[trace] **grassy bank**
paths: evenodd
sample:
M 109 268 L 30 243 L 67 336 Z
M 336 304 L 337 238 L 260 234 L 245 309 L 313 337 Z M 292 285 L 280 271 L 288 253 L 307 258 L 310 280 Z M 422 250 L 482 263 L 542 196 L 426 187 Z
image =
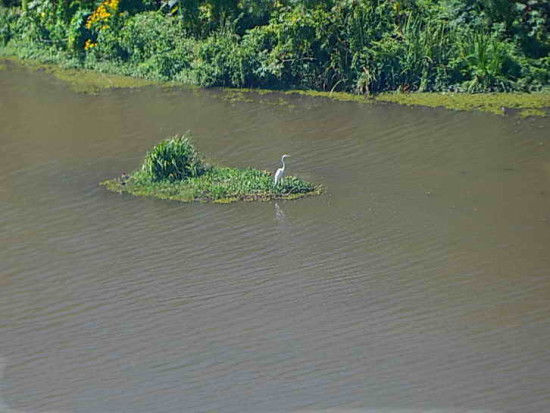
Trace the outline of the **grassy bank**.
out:
M 502 0 L 393 0 L 242 0 L 238 1 L 200 0 L 187 1 L 119 0 L 47 0 L 36 2 L 1 0 L 6 7 L 0 7 L 0 53 L 88 69 L 155 80 L 169 80 L 202 86 L 243 87 L 285 90 L 310 90 L 368 95 L 390 92 L 532 92 L 547 89 L 550 79 L 549 2 L 536 0 L 526 2 Z
M 268 89 L 236 88 L 224 88 L 222 97 L 230 102 L 258 102 L 253 95 L 264 95 L 279 93 L 291 95 L 296 94 L 364 104 L 378 103 L 392 103 L 413 106 L 438 107 L 454 110 L 487 112 L 499 115 L 516 115 L 521 117 L 534 116 L 550 116 L 550 93 L 477 93 L 473 94 L 465 93 L 439 93 L 435 92 L 427 93 L 416 92 L 410 93 L 384 93 L 368 96 L 342 92 L 329 92 L 306 90 L 273 91 Z M 11 64 L 21 65 L 32 70 L 44 71 L 61 80 L 67 82 L 74 91 L 82 93 L 97 93 L 101 90 L 115 88 L 134 88 L 160 84 L 164 87 L 194 87 L 180 82 L 170 82 L 146 79 L 87 69 L 66 67 L 62 64 L 47 63 L 36 60 L 22 59 L 12 56 L 0 56 L 0 70 Z M 281 105 L 285 104 L 281 97 Z M 270 99 L 269 104 L 274 104 Z
M 274 199 L 293 199 L 322 193 L 322 187 L 289 175 L 276 185 L 271 173 L 250 168 L 242 169 L 214 166 L 204 162 L 187 137 L 176 137 L 164 141 L 154 147 L 146 156 L 141 168 L 131 173 L 100 183 L 110 191 L 154 198 L 174 200 L 185 202 L 205 202 L 226 203 L 238 201 L 266 201 Z

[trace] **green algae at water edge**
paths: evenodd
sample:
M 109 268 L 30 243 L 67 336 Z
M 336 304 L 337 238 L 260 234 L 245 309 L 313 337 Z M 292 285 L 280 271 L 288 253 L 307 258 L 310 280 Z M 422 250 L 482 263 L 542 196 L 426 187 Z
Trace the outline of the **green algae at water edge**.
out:
M 13 57 L 0 57 L 0 66 L 6 62 L 14 63 L 32 70 L 45 72 L 69 84 L 71 88 L 76 92 L 81 93 L 97 94 L 102 90 L 120 88 L 138 88 L 158 84 L 161 82 L 127 76 L 104 73 L 97 71 L 79 68 L 65 68 L 55 64 L 43 63 L 33 60 L 22 59 Z
M 519 116 L 522 118 L 542 116 L 542 117 L 547 116 L 547 112 L 543 110 L 539 109 L 524 109 L 519 112 Z
M 288 95 L 297 95 L 326 98 L 337 101 L 363 103 L 362 104 L 379 102 L 384 103 L 393 103 L 410 106 L 441 107 L 452 110 L 469 111 L 482 111 L 500 115 L 518 112 L 520 117 L 533 116 L 548 116 L 550 108 L 550 93 L 442 93 L 432 92 L 426 93 L 422 92 L 402 93 L 395 92 L 376 95 L 360 95 L 343 92 L 333 92 L 309 90 L 287 90 L 279 92 Z M 233 101 L 249 101 L 244 93 L 258 93 L 265 94 L 278 92 L 263 89 L 240 89 L 240 94 L 235 94 L 233 89 L 229 93 Z
M 242 169 L 223 167 L 207 164 L 203 161 L 188 138 L 177 136 L 159 143 L 147 154 L 140 169 L 130 174 L 124 174 L 117 178 L 100 183 L 110 191 L 154 198 L 174 200 L 184 202 L 203 202 L 226 203 L 238 201 L 265 201 L 277 199 L 294 199 L 323 193 L 323 187 L 292 176 L 285 177 L 282 182 L 275 186 L 271 172 L 250 168 Z
M 378 95 L 360 95 L 343 92 L 332 92 L 309 90 L 287 90 L 278 92 L 288 95 L 296 95 L 327 98 L 333 100 L 347 102 L 354 102 L 363 104 L 370 103 L 393 103 L 410 106 L 439 107 L 453 110 L 468 111 L 482 111 L 500 115 L 518 112 L 520 117 L 535 116 L 548 116 L 550 108 L 550 93 L 438 93 L 434 92 L 426 93 L 421 92 L 403 93 L 385 93 Z M 261 94 L 277 93 L 277 91 L 258 89 L 223 89 L 227 100 L 234 102 L 251 102 L 246 94 L 251 93 Z M 283 100 L 279 105 L 284 105 Z
M 317 97 L 322 97 L 327 98 L 338 101 L 349 102 L 368 103 L 372 103 L 376 100 L 366 95 L 362 95 L 349 93 L 345 92 L 329 92 L 325 91 L 305 90 L 288 90 L 283 92 L 290 95 L 295 94 L 306 96 Z
M 414 106 L 443 107 L 449 109 L 470 111 L 476 110 L 498 114 L 506 114 L 509 110 L 530 109 L 529 116 L 547 116 L 549 112 L 542 109 L 550 108 L 550 93 L 481 93 L 477 94 L 457 93 L 416 93 L 387 93 L 376 96 L 376 100 Z
M 138 88 L 153 85 L 159 83 L 153 81 L 137 78 L 125 76 L 108 74 L 88 70 L 76 69 L 66 69 L 64 70 L 57 70 L 52 73 L 57 78 L 70 84 L 71 88 L 76 92 L 83 93 L 89 93 L 93 94 L 105 89 L 126 88 Z
M 232 103 L 253 103 L 268 106 L 290 109 L 295 109 L 296 105 L 292 104 L 285 96 L 281 96 L 280 92 L 275 90 L 257 89 L 246 89 L 222 88 L 219 96 L 225 101 Z

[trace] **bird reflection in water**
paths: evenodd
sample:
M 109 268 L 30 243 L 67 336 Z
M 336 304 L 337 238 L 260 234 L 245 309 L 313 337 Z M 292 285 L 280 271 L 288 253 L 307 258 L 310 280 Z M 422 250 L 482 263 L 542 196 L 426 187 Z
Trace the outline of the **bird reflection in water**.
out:
M 286 221 L 286 215 L 282 208 L 280 207 L 278 202 L 275 202 L 275 216 L 276 220 L 280 223 L 285 223 Z

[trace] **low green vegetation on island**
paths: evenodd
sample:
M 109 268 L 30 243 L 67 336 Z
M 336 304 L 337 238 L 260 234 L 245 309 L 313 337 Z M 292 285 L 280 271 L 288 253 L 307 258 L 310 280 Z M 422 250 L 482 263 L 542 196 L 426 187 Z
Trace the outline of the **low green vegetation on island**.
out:
M 187 136 L 177 136 L 160 142 L 148 152 L 140 169 L 130 174 L 123 173 L 120 177 L 101 182 L 107 189 L 116 192 L 124 192 L 134 195 L 189 202 L 194 201 L 224 203 L 238 201 L 244 201 L 282 199 L 293 199 L 322 193 L 322 187 L 289 175 L 276 185 L 273 176 L 270 172 L 250 168 L 242 169 L 217 166 L 205 163 Z

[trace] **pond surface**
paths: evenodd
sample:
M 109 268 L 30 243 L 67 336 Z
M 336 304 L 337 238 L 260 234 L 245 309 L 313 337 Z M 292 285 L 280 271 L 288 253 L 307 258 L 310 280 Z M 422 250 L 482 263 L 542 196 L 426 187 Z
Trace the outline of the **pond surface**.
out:
M 74 94 L 67 85 L 49 75 L 8 65 L 0 74 L 0 410 L 10 412 L 260 412 L 327 409 L 379 412 L 549 412 L 550 408 L 550 121 L 387 105 L 363 105 L 302 96 L 246 95 L 245 101 L 235 101 L 222 92 L 150 87 L 137 90 L 109 90 L 96 95 Z M 145 152 L 162 138 L 192 130 L 197 147 L 212 160 L 225 165 L 276 170 L 281 154 L 289 153 L 288 172 L 328 187 L 324 196 L 277 203 L 183 204 L 109 193 L 97 183 L 138 167 Z

